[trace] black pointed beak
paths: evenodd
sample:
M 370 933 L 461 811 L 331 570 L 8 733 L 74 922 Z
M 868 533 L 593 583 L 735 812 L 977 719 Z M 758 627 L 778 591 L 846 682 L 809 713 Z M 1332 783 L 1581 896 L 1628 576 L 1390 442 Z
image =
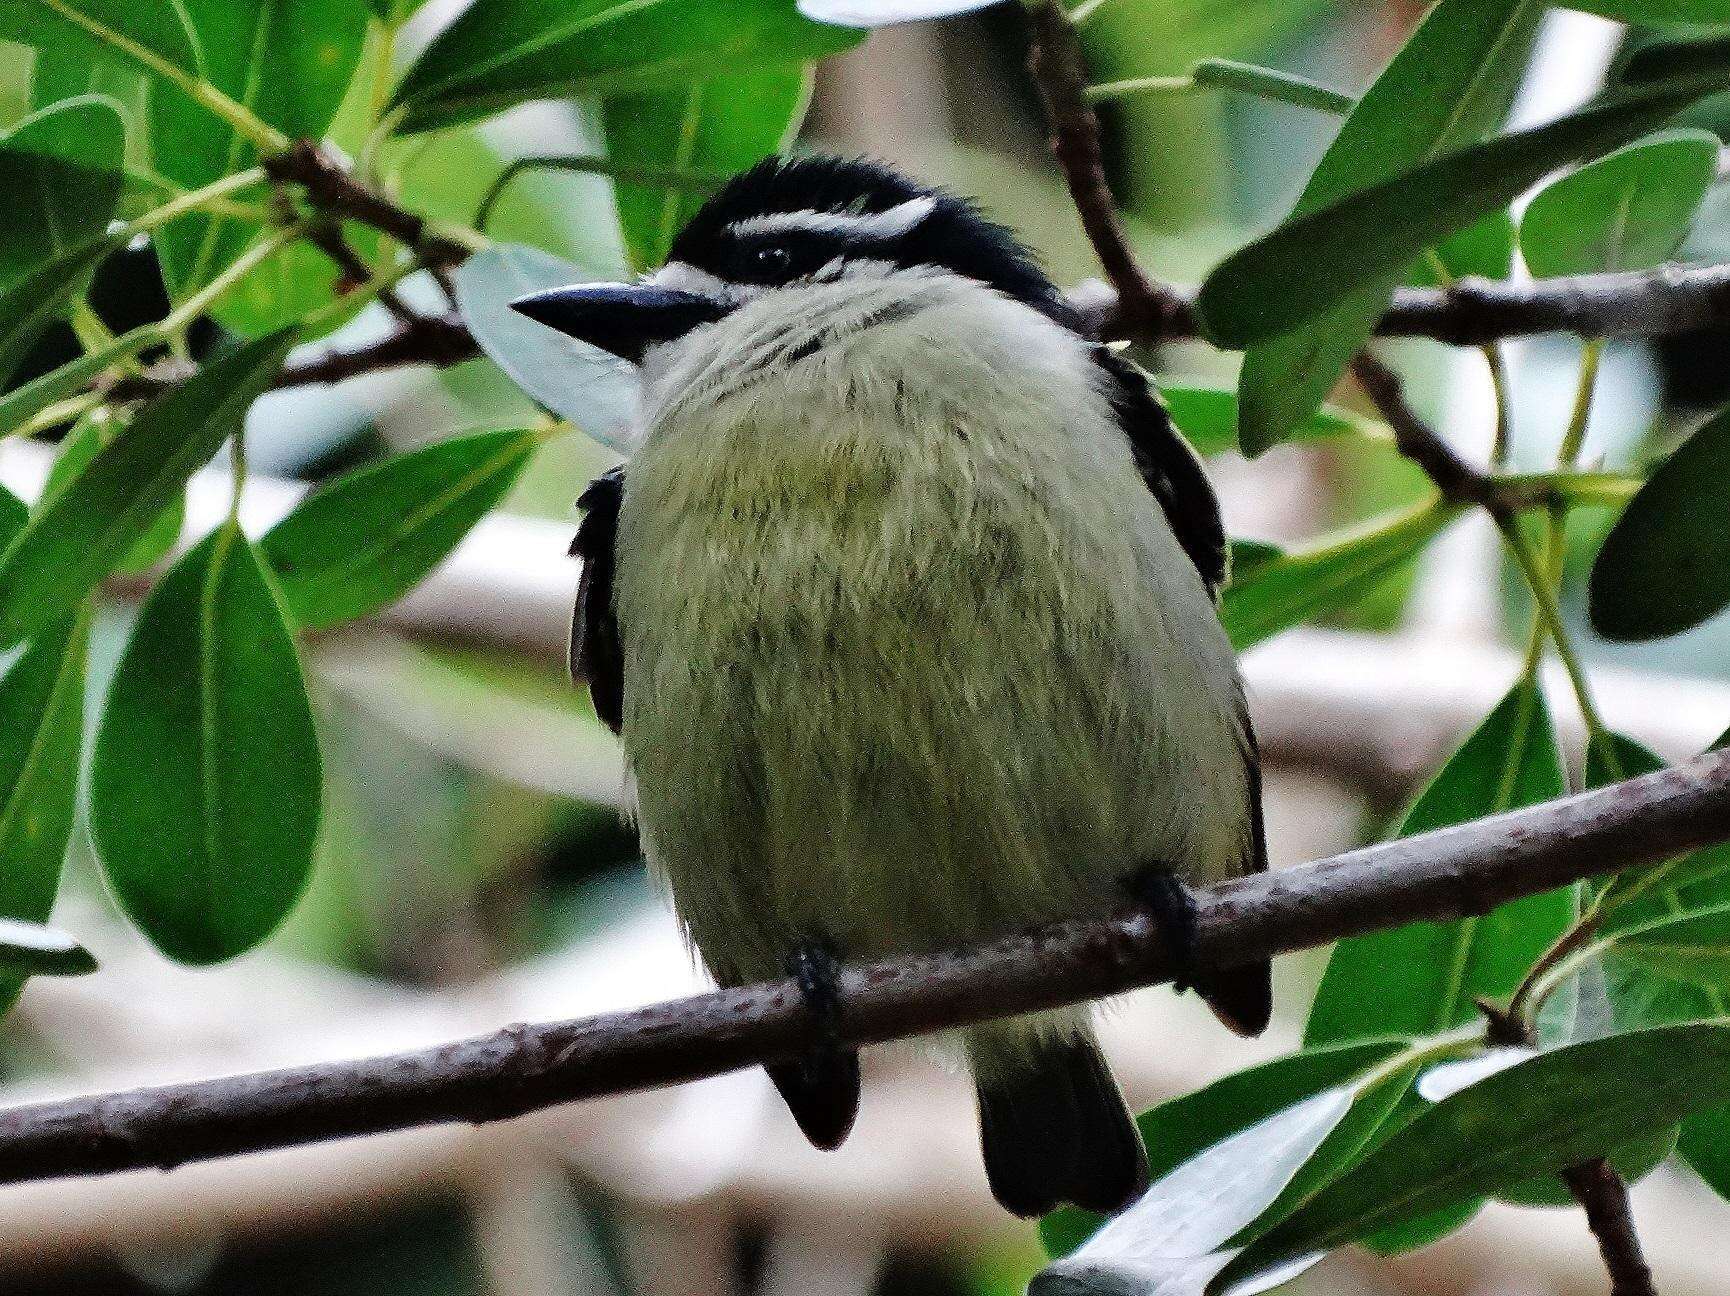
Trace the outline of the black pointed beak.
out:
M 724 304 L 701 294 L 651 286 L 608 283 L 580 285 L 538 292 L 513 301 L 511 307 L 531 319 L 632 362 L 639 362 L 647 347 L 676 338 L 702 324 L 714 322 L 728 313 Z

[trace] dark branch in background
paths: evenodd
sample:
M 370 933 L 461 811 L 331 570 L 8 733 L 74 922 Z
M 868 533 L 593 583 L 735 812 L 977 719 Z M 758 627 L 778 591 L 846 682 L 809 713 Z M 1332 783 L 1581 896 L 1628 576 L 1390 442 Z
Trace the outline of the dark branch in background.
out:
M 1628 1188 L 1620 1175 L 1602 1158 L 1564 1170 L 1561 1177 L 1584 1212 L 1611 1280 L 1611 1296 L 1657 1296 L 1652 1273 L 1645 1259 L 1632 1217 Z
M 1052 152 L 1061 167 L 1082 225 L 1117 296 L 1117 313 L 1125 328 L 1136 332 L 1163 333 L 1171 305 L 1169 298 L 1150 283 L 1131 250 L 1106 177 L 1097 118 L 1085 96 L 1089 78 L 1076 32 L 1058 0 L 1046 0 L 1028 10 L 1031 27 L 1029 71 L 1050 125 Z
M 1415 413 L 1405 398 L 1400 378 L 1372 353 L 1366 350 L 1354 359 L 1351 371 L 1393 432 L 1397 450 L 1420 467 L 1446 499 L 1496 508 L 1495 486 L 1491 479 L 1460 457 L 1440 435 Z
M 818 1040 L 795 983 L 781 980 L 578 1021 L 511 1026 L 493 1034 L 415 1052 L 35 1104 L 0 1112 L 0 1183 L 154 1167 L 434 1123 L 504 1119 L 562 1102 L 677 1083 L 798 1055 Z M 1407 922 L 1483 915 L 1498 905 L 1597 874 L 1656 862 L 1730 837 L 1730 751 L 1712 751 L 1676 767 L 1551 803 L 1232 882 L 1198 894 L 1196 958 L 1203 969 L 1231 966 Z M 1098 998 L 1170 978 L 1170 955 L 1148 915 L 1132 913 L 1110 919 L 1061 922 L 972 948 L 846 969 L 842 975 L 841 1044 L 867 1044 Z
M 345 350 L 336 349 L 287 365 L 272 385 L 276 389 L 341 381 L 362 375 L 421 363 L 446 368 L 479 355 L 479 348 L 467 327 L 455 313 L 438 316 L 422 316 L 373 343 Z

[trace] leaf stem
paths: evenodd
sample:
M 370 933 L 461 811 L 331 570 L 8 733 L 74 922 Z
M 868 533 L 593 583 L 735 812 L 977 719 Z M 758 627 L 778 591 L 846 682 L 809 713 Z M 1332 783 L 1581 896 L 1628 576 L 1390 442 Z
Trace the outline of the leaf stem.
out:
M 1171 75 L 1133 78 L 1090 85 L 1084 90 L 1084 100 L 1091 105 L 1144 93 L 1177 94 L 1192 92 L 1199 87 L 1192 75 Z
M 188 212 L 203 209 L 233 193 L 263 182 L 266 178 L 262 167 L 252 167 L 231 174 L 197 189 L 182 191 L 165 203 L 136 217 L 124 226 L 122 232 L 127 237 L 152 230 Z
M 607 177 L 620 182 L 708 192 L 720 187 L 729 178 L 721 173 L 678 168 L 633 165 L 598 156 L 531 155 L 512 159 L 488 188 L 476 208 L 473 223 L 476 229 L 484 233 L 496 204 L 509 184 L 523 171 L 534 169 L 567 171 Z

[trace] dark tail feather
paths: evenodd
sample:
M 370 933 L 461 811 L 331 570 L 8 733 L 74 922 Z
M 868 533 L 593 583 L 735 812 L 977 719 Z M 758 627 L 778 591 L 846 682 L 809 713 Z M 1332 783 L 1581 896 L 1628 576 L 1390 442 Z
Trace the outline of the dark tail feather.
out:
M 769 1064 L 765 1068 L 803 1134 L 818 1149 L 831 1150 L 841 1145 L 851 1131 L 859 1108 L 861 1082 L 857 1051 L 832 1049 L 790 1062 Z
M 997 1200 L 1012 1213 L 1027 1218 L 1039 1217 L 1065 1201 L 1102 1214 L 1118 1211 L 1141 1193 L 1147 1185 L 1147 1162 L 1142 1142 L 1119 1090 L 1095 1044 L 1086 1038 L 1042 1043 L 1024 1066 L 980 1085 L 977 1091 L 983 1152 L 988 1181 Z
M 1196 989 L 1219 1020 L 1235 1033 L 1245 1036 L 1258 1036 L 1269 1023 L 1272 1007 L 1271 962 L 1265 961 L 1209 972 L 1196 978 Z

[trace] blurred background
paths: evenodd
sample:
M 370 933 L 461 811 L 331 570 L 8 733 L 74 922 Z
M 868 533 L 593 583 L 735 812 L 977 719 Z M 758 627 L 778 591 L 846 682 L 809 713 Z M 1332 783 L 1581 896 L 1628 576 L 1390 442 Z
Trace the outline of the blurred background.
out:
M 553 442 L 448 566 L 379 625 L 317 640 L 309 654 L 328 762 L 323 854 L 310 895 L 265 948 L 213 971 L 171 966 L 122 926 L 79 839 L 58 914 L 102 959 L 102 976 L 34 981 L 0 1036 L 0 1103 L 423 1045 L 516 1021 L 579 1015 L 689 993 L 703 985 L 618 813 L 623 778 L 616 746 L 562 670 L 575 567 L 564 555 L 580 487 L 617 456 L 580 435 Z M 1042 1258 L 1033 1229 L 996 1210 L 985 1191 L 968 1088 L 915 1048 L 873 1054 L 859 1128 L 840 1154 L 806 1147 L 759 1072 L 563 1109 L 488 1129 L 440 1128 L 154 1173 L 0 1189 L 0 1280 L 8 1293 L 480 1296 L 929 1296 L 1019 1292 Z M 1294 630 L 1251 651 L 1245 663 L 1268 764 L 1268 833 L 1279 865 L 1373 838 L 1515 676 L 1525 627 L 1485 525 L 1474 518 L 1389 579 L 1342 624 Z M 821 69 L 799 148 L 876 156 L 971 195 L 1030 240 L 1066 285 L 1096 272 L 1044 140 L 1013 5 L 965 18 L 884 30 Z M 1145 264 L 1160 277 L 1192 283 L 1224 253 L 1283 213 L 1334 128 L 1330 117 L 1247 98 L 1132 98 L 1105 111 L 1113 174 Z M 1250 59 L 1357 91 L 1422 13 L 1407 0 L 1108 0 L 1084 29 L 1096 81 L 1179 73 L 1203 55 Z M 533 408 L 488 360 L 441 371 L 405 371 L 267 397 L 250 428 L 257 516 L 284 512 L 300 483 L 445 432 L 523 422 Z M 1605 1280 L 1577 1210 L 1538 1215 L 1497 1205 L 1442 1244 L 1398 1257 L 1343 1253 L 1292 1285 L 1306 1295 L 1599 1293 Z M 1213 461 L 1233 535 L 1293 542 L 1419 498 L 1423 482 L 1394 452 L 1306 446 Z M 1278 967 L 1280 1018 L 1263 1041 L 1229 1038 L 1196 1003 L 1152 990 L 1109 1006 L 1104 1039 L 1134 1104 L 1143 1106 L 1290 1047 L 1323 959 L 1320 951 Z M 1608 720 L 1672 758 L 1700 748 L 1730 718 L 1730 623 L 1725 618 L 1655 646 L 1610 648 L 1582 628 Z M 1724 335 L 1610 349 L 1587 456 L 1620 463 L 1672 439 L 1730 387 Z M 409 207 L 463 221 L 512 156 L 593 151 L 599 126 L 568 106 L 539 106 L 405 144 L 402 199 Z M 505 192 L 489 231 L 538 244 L 609 277 L 623 271 L 609 180 L 527 173 Z M 1642 1230 L 1665 1296 L 1721 1291 L 1709 1271 L 1730 1210 L 1693 1182 L 1658 1172 L 1635 1191 Z M 1515 119 L 1543 119 L 1587 99 L 1618 52 L 1621 27 L 1581 14 L 1549 16 Z M 1491 401 L 1478 353 L 1412 343 L 1395 351 L 1421 404 L 1467 452 L 1488 447 Z M 1508 347 L 1521 459 L 1546 465 L 1569 412 L 1578 348 L 1547 338 Z M 116 328 L 161 313 L 161 286 L 147 250 L 110 264 L 94 302 Z M 1229 386 L 1234 360 L 1198 346 L 1149 357 L 1161 373 Z M 28 95 L 28 53 L 0 43 L 0 125 L 22 115 Z M 1730 201 L 1703 218 L 1689 254 L 1722 260 L 1730 249 Z M 130 621 L 123 590 L 99 624 L 92 655 L 111 664 Z M 43 459 L 16 445 L 0 455 L 0 479 L 39 482 Z M 460 6 L 433 0 L 409 30 L 422 41 Z M 195 482 L 190 516 L 220 509 L 219 485 Z M 346 327 L 339 344 L 384 332 L 371 310 Z M 1723 98 L 1695 114 L 1708 125 L 1730 124 Z M 1578 620 L 1581 572 L 1567 589 Z

